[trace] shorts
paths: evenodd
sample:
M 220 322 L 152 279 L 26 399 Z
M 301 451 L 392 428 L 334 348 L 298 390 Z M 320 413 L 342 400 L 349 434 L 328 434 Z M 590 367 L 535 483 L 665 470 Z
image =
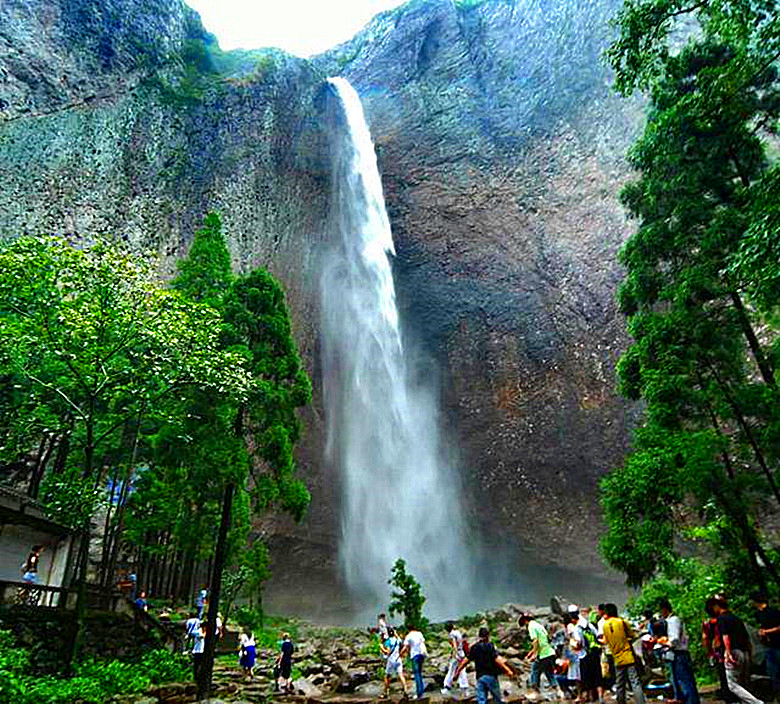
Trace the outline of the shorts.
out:
M 394 675 L 400 675 L 402 672 L 402 662 L 399 658 L 398 660 L 388 660 L 386 664 L 385 672 L 387 676 Z

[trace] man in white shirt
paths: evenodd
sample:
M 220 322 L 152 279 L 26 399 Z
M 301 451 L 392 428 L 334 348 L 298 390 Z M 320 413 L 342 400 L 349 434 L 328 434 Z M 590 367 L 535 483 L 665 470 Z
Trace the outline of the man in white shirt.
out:
M 402 658 L 408 654 L 411 660 L 415 681 L 417 699 L 421 698 L 424 693 L 424 684 L 422 676 L 422 671 L 423 663 L 427 654 L 424 636 L 413 624 L 410 624 L 410 629 L 404 641 L 401 653 Z
M 692 662 L 688 647 L 688 640 L 684 625 L 679 616 L 673 613 L 672 607 L 668 599 L 664 598 L 659 603 L 660 612 L 666 623 L 667 629 L 666 643 L 669 648 L 664 658 L 671 660 L 671 667 L 677 693 L 680 699 L 686 704 L 700 704 L 700 699 L 696 685 Z M 662 637 L 659 641 L 663 641 Z
M 460 662 L 465 659 L 466 655 L 464 648 L 464 638 L 460 631 L 456 628 L 453 622 L 447 622 L 446 627 L 450 640 L 451 654 L 449 668 L 443 684 L 442 694 L 448 693 L 453 684 L 454 676 Z M 458 677 L 458 687 L 465 692 L 468 688 L 468 680 L 466 670 L 462 669 Z

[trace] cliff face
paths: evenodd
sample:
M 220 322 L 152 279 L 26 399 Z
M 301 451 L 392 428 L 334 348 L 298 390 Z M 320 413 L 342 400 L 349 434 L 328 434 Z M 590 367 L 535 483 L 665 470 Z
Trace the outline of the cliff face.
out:
M 324 116 L 318 105 L 325 75 L 344 74 L 360 92 L 375 141 L 397 248 L 396 285 L 409 340 L 420 350 L 420 374 L 439 378 L 447 438 L 464 476 L 471 521 L 492 541 L 524 554 L 524 560 L 582 568 L 593 565 L 599 524 L 596 485 L 598 476 L 621 459 L 626 447 L 631 412 L 614 394 L 614 362 L 625 343 L 613 296 L 620 274 L 614 256 L 628 229 L 615 197 L 626 174 L 621 156 L 638 123 L 637 108 L 612 97 L 599 58 L 616 0 L 594 0 L 585 7 L 563 0 L 493 0 L 456 6 L 448 0 L 415 0 L 399 10 L 379 16 L 354 40 L 311 62 L 275 55 L 259 64 L 253 77 L 235 80 L 193 76 L 205 34 L 196 15 L 176 0 L 11 0 L 0 5 L 0 238 L 30 232 L 113 233 L 162 252 L 168 272 L 183 253 L 200 218 L 208 209 L 220 210 L 235 259 L 243 267 L 265 265 L 285 283 L 299 345 L 315 380 L 315 404 L 305 415 L 306 431 L 299 458 L 314 497 L 310 517 L 301 528 L 271 517 L 262 523 L 277 553 L 275 588 L 295 600 L 278 604 L 307 610 L 309 597 L 335 574 L 339 482 L 321 463 L 322 433 L 317 352 L 317 253 L 327 222 L 329 169 Z
M 615 256 L 629 229 L 615 197 L 628 173 L 621 157 L 638 127 L 640 110 L 610 94 L 608 77 L 599 57 L 609 38 L 607 21 L 619 4 L 610 0 L 582 4 L 545 0 L 494 1 L 465 7 L 443 0 L 410 3 L 403 12 L 382 15 L 353 40 L 320 59 L 331 70 L 338 68 L 360 91 L 377 146 L 398 254 L 396 283 L 411 338 L 419 340 L 442 373 L 442 396 L 451 442 L 459 449 L 473 521 L 487 530 L 497 544 L 511 543 L 527 552 L 523 561 L 548 560 L 579 568 L 592 565 L 599 525 L 597 478 L 620 460 L 627 446 L 631 412 L 615 393 L 614 364 L 626 341 L 613 298 L 620 273 Z

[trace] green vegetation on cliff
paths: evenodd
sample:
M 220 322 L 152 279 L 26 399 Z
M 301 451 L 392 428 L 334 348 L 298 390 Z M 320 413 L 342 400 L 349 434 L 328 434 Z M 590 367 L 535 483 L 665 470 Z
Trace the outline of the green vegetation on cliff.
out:
M 780 84 L 776 67 L 780 51 L 780 15 L 775 2 L 741 3 L 728 0 L 689 4 L 674 0 L 627 2 L 616 20 L 621 34 L 608 51 L 620 92 L 649 91 L 650 103 L 647 126 L 628 156 L 639 176 L 623 190 L 622 200 L 639 225 L 620 255 L 627 272 L 618 297 L 634 341 L 619 363 L 622 393 L 645 402 L 644 420 L 634 437 L 634 449 L 623 466 L 613 470 L 603 481 L 603 502 L 609 529 L 601 547 L 609 563 L 624 572 L 630 584 L 639 586 L 657 577 L 677 582 L 697 572 L 690 559 L 702 559 L 717 577 L 707 590 L 729 585 L 731 591 L 744 594 L 751 587 L 780 589 L 780 536 L 764 528 L 764 518 L 780 511 L 780 398 L 776 370 L 780 354 L 777 243 L 779 165 L 770 144 L 780 116 Z M 679 48 L 681 31 L 688 40 Z

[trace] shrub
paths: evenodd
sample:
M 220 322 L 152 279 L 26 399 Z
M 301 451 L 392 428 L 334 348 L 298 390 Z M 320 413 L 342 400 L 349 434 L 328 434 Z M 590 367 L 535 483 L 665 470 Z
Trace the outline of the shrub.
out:
M 388 582 L 394 589 L 391 594 L 392 599 L 388 609 L 390 615 L 400 614 L 404 615 L 404 626 L 407 630 L 413 625 L 422 632 L 428 628 L 428 621 L 423 615 L 423 606 L 426 600 L 419 583 L 414 576 L 406 571 L 406 562 L 402 559 L 398 559 L 392 568 L 391 577 Z

